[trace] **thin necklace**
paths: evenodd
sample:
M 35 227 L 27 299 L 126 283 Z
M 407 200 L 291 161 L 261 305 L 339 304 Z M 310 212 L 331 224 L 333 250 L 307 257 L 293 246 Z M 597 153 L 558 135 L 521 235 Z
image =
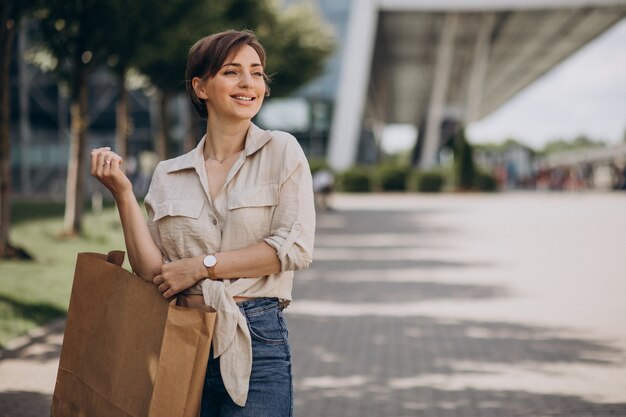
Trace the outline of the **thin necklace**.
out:
M 206 158 L 209 159 L 214 160 L 221 164 L 223 164 L 227 159 L 236 154 L 242 151 L 243 150 L 238 150 L 226 156 L 222 159 L 218 159 L 218 158 L 207 155 Z

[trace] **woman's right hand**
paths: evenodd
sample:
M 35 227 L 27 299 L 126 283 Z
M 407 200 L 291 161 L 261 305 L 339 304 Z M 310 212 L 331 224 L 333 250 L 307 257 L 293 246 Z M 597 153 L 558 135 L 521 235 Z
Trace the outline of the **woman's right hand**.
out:
M 121 168 L 123 161 L 121 157 L 114 152 L 108 147 L 93 149 L 91 152 L 91 174 L 99 180 L 106 188 L 110 190 L 115 199 L 127 193 L 132 193 L 132 184 L 129 179 Z

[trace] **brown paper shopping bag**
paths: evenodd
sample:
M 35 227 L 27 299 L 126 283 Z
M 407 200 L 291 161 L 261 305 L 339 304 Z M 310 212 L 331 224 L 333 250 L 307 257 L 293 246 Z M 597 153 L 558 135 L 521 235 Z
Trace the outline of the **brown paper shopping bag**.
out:
M 125 253 L 115 250 L 108 255 L 81 253 L 78 257 L 52 406 L 51 417 L 198 417 L 201 395 L 216 314 L 201 309 L 181 307 L 165 300 L 154 286 L 120 267 Z

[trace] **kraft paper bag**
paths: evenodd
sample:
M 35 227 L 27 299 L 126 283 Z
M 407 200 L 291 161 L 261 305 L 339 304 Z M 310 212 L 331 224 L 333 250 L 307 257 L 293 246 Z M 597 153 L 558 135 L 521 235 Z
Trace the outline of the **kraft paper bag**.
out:
M 80 252 L 77 262 L 51 412 L 51 417 L 199 417 L 201 397 L 216 313 L 207 311 L 206 307 L 190 308 L 177 306 L 175 302 L 164 299 L 155 286 L 120 267 L 125 252 L 113 251 L 107 255 Z

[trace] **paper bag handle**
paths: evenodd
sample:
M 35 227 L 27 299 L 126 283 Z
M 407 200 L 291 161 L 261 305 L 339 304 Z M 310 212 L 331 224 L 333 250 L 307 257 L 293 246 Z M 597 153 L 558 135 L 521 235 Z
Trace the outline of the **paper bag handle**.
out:
M 121 267 L 124 261 L 125 256 L 125 252 L 120 250 L 114 250 L 109 252 L 106 255 L 101 253 L 89 252 L 82 252 L 78 255 L 87 255 L 107 262 Z
M 125 252 L 120 250 L 114 250 L 108 252 L 106 259 L 107 262 L 114 264 L 118 266 L 122 266 L 125 256 Z

